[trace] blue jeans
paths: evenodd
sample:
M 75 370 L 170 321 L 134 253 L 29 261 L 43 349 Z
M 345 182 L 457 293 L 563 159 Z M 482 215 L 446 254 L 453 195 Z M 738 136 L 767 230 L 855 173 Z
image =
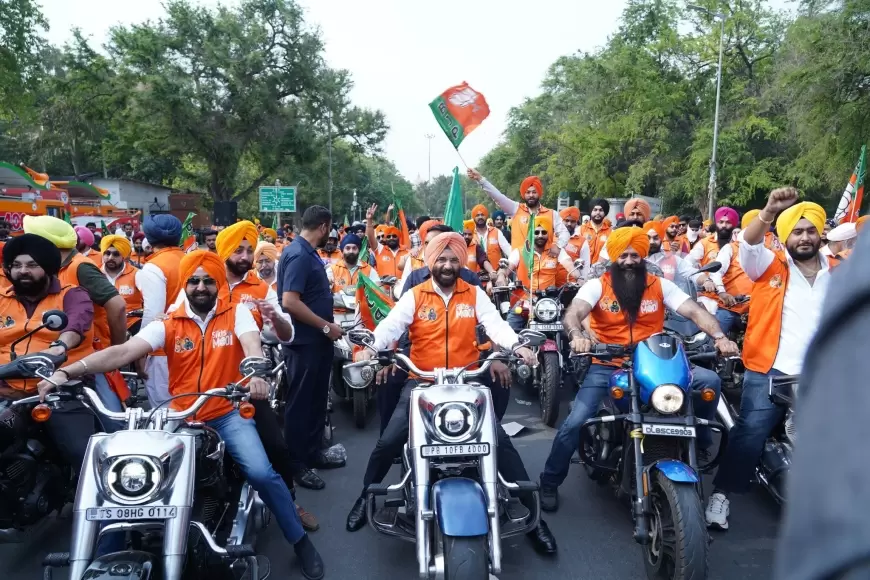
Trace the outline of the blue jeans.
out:
M 517 314 L 511 309 L 507 315 L 506 320 L 510 327 L 516 332 L 518 332 L 526 328 L 526 319 L 521 315 Z
M 748 370 L 744 374 L 740 413 L 734 427 L 730 430 L 728 445 L 714 481 L 714 488 L 727 493 L 745 493 L 749 488 L 753 479 L 755 468 L 761 457 L 766 439 L 777 425 L 783 420 L 785 409 L 776 406 L 769 400 L 769 377 L 784 374 L 772 368 L 767 375 Z
M 728 334 L 735 324 L 740 321 L 741 315 L 737 313 L 730 311 L 720 307 L 715 314 L 723 333 Z
M 608 380 L 616 368 L 597 364 L 592 364 L 577 394 L 570 414 L 560 426 L 554 440 L 541 477 L 541 487 L 555 488 L 559 486 L 567 476 L 571 459 L 578 446 L 581 426 L 596 413 L 602 400 L 609 395 Z M 701 418 L 713 419 L 721 388 L 721 381 L 715 372 L 699 367 L 693 367 L 692 388 L 697 390 L 707 387 L 716 390 L 716 399 L 710 403 L 703 403 L 697 398 L 693 399 L 696 416 Z M 704 449 L 710 446 L 712 442 L 710 428 L 698 428 L 697 444 L 699 449 Z

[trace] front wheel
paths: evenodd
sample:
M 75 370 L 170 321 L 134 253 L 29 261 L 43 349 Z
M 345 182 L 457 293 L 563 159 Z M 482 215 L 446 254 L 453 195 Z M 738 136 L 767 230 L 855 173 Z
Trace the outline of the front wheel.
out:
M 364 428 L 366 424 L 367 412 L 367 404 L 368 402 L 365 389 L 352 389 L 353 410 L 353 414 L 356 427 L 360 429 Z
M 444 559 L 444 580 L 486 580 L 490 578 L 489 573 L 488 536 L 460 537 L 444 536 L 444 543 L 445 554 Z
M 552 427 L 556 424 L 559 412 L 559 399 L 560 371 L 559 356 L 557 352 L 548 352 L 541 353 L 541 383 L 539 391 L 539 396 L 542 419 L 547 426 Z
M 661 472 L 655 471 L 651 494 L 652 512 L 650 524 L 651 532 L 650 542 L 646 545 L 642 546 L 647 577 L 652 580 L 704 580 L 707 576 L 708 565 L 707 558 L 708 536 L 700 498 L 693 484 L 672 482 Z

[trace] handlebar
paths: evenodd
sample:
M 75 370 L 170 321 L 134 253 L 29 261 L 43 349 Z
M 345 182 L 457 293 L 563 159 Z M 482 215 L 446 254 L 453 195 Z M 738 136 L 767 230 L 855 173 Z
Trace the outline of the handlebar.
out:
M 434 381 L 439 380 L 439 373 L 435 371 L 425 371 L 417 367 L 408 356 L 398 352 L 388 351 L 382 351 L 377 358 L 348 364 L 344 368 L 355 367 L 371 367 L 393 363 L 425 380 Z M 444 374 L 449 377 L 456 378 L 461 376 L 467 379 L 477 378 L 487 372 L 495 361 L 501 361 L 522 360 L 515 355 L 496 352 L 491 354 L 481 363 L 479 368 L 471 371 L 465 369 L 480 361 L 475 361 L 464 367 L 458 367 L 450 369 L 443 369 Z

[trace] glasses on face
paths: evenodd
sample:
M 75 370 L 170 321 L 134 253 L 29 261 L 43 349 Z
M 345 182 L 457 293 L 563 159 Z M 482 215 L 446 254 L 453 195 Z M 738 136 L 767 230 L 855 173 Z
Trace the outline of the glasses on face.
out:
M 393 239 L 397 240 L 398 238 L 398 236 L 394 235 L 389 235 L 384 237 L 389 240 Z
M 545 237 L 549 235 L 548 231 L 542 230 L 535 230 L 533 234 L 537 237 Z
M 203 277 L 194 276 L 187 279 L 187 284 L 192 286 L 197 287 L 201 284 L 207 287 L 216 287 L 217 283 L 213 278 L 207 276 Z
M 121 257 L 120 253 L 115 251 L 116 252 L 110 251 L 106 251 L 104 254 L 105 257 L 111 259 L 120 259 Z

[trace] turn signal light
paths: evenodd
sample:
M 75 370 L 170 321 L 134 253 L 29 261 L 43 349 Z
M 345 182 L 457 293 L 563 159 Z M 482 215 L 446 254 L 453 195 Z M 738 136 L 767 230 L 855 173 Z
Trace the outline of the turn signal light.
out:
M 715 400 L 716 395 L 714 390 L 709 388 L 705 388 L 701 390 L 701 397 L 702 401 L 707 402 L 711 402 Z
M 245 402 L 239 405 L 239 415 L 244 419 L 252 419 L 255 415 L 255 409 L 254 405 L 249 402 Z
M 518 306 L 514 308 L 514 313 L 518 315 L 522 315 L 523 314 L 523 310 L 522 306 Z
M 40 423 L 46 422 L 51 417 L 52 411 L 51 407 L 45 404 L 39 404 L 34 407 L 31 412 L 31 417 L 35 422 Z
M 612 387 L 610 392 L 613 399 L 621 399 L 623 398 L 625 393 L 623 389 L 619 387 Z

